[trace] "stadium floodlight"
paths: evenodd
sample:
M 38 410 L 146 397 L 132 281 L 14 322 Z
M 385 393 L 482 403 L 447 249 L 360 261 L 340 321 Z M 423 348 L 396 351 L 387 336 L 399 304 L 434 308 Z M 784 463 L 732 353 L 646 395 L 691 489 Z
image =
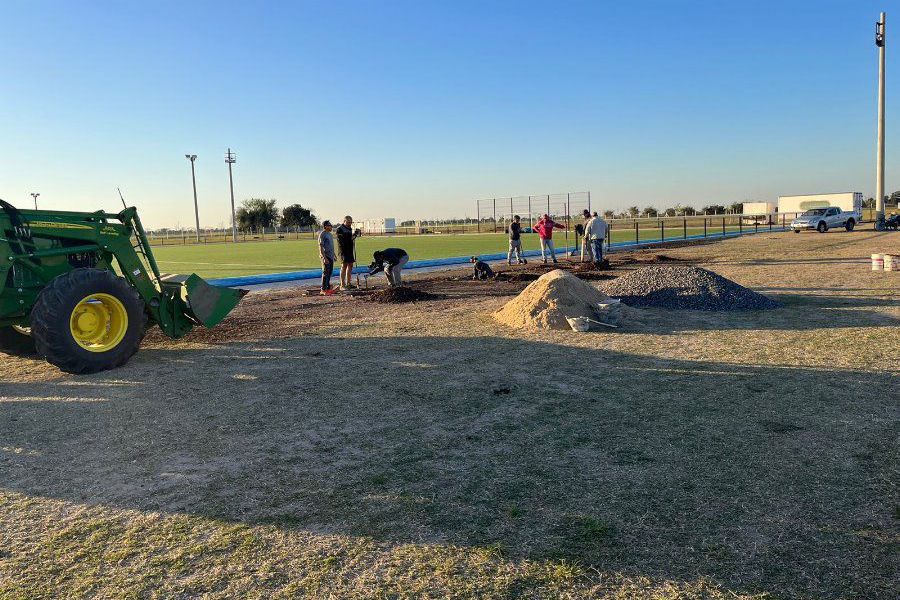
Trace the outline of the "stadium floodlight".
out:
M 236 218 L 234 200 L 233 183 L 232 166 L 236 161 L 236 155 L 228 147 L 225 157 L 225 161 L 228 166 L 229 172 L 230 195 L 231 201 L 232 231 L 233 242 L 237 242 Z
M 197 158 L 197 154 L 185 154 L 185 158 L 189 160 L 191 164 L 192 179 L 193 187 L 193 192 L 195 208 L 196 234 L 196 241 L 200 243 L 200 235 L 199 214 L 197 197 L 197 193 L 195 173 L 194 163 Z
M 40 193 L 31 193 L 29 194 L 33 197 L 35 210 L 38 210 L 37 199 L 40 195 Z
M 884 161 L 885 135 L 884 131 L 885 117 L 885 46 L 886 42 L 885 32 L 886 15 L 883 11 L 880 15 L 880 20 L 876 23 L 875 42 L 878 48 L 879 58 L 878 106 L 877 129 L 876 169 L 875 230 L 884 230 Z

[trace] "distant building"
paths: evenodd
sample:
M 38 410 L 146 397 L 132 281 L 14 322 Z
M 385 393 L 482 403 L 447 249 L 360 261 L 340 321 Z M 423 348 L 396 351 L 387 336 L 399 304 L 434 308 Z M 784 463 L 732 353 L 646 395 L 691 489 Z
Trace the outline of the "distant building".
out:
M 363 234 L 377 234 L 396 233 L 396 220 L 393 218 L 381 218 L 379 219 L 367 219 L 362 221 L 361 227 Z
M 742 212 L 745 216 L 743 221 L 751 223 L 768 223 L 772 217 L 777 211 L 777 205 L 773 202 L 766 202 L 759 201 L 755 202 L 744 202 Z
M 744 202 L 742 211 L 744 215 L 753 216 L 758 216 L 771 215 L 777 211 L 777 205 L 773 202 Z
M 778 200 L 778 213 L 799 213 L 816 208 L 826 208 L 832 206 L 839 207 L 842 211 L 855 212 L 862 212 L 863 193 L 858 192 L 846 192 L 842 193 L 818 194 L 787 196 L 780 196 Z

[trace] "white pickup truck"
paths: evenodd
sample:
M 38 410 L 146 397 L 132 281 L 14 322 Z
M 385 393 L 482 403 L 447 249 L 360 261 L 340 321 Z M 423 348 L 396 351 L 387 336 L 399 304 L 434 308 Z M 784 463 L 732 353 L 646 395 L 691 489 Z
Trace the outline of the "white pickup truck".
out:
M 858 212 L 848 211 L 843 211 L 837 207 L 828 207 L 826 208 L 815 208 L 806 211 L 796 218 L 791 221 L 790 227 L 796 234 L 803 230 L 815 230 L 822 233 L 833 227 L 842 227 L 851 232 L 856 224 L 862 218 Z

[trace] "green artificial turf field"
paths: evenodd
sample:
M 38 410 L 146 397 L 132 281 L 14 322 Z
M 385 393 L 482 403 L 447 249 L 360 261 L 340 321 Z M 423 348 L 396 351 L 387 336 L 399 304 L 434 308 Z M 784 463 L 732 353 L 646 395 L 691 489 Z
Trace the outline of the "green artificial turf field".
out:
M 235 244 L 218 243 L 153 246 L 153 251 L 161 270 L 170 273 L 196 273 L 202 277 L 213 278 L 294 271 L 320 267 L 315 239 L 309 238 L 300 240 L 254 241 Z M 498 253 L 507 251 L 507 237 L 500 233 L 474 234 L 386 236 L 363 236 L 357 240 L 357 261 L 364 264 L 371 263 L 374 250 L 389 247 L 401 247 L 409 253 L 412 260 L 417 260 Z M 539 250 L 537 234 L 523 234 L 523 250 Z M 613 230 L 613 242 L 634 241 L 634 232 L 630 230 Z M 641 240 L 659 238 L 659 230 L 641 228 Z M 559 253 L 566 247 L 566 238 L 560 231 L 553 237 Z M 680 227 L 673 230 L 666 227 L 666 239 L 677 239 L 685 233 Z M 688 227 L 687 236 L 703 234 L 702 227 Z M 570 249 L 575 239 L 570 232 L 568 242 Z M 711 235 L 720 230 L 710 228 Z M 729 227 L 728 231 L 736 231 L 737 227 Z

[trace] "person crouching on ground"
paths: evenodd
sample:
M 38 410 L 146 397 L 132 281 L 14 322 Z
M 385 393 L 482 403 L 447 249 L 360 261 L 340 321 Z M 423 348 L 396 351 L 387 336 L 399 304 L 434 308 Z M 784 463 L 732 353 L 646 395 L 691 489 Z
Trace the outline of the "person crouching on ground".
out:
M 482 261 L 476 256 L 472 256 L 470 261 L 473 265 L 473 280 L 485 280 L 493 278 L 496 275 L 486 262 Z
M 349 215 L 344 217 L 343 223 L 336 230 L 338 246 L 338 254 L 341 261 L 340 280 L 342 289 L 349 289 L 352 284 L 352 279 L 353 267 L 355 263 L 355 239 L 361 235 L 360 229 L 352 230 L 353 219 Z
M 516 260 L 516 264 L 526 264 L 528 260 L 522 259 L 521 229 L 520 215 L 515 215 L 507 230 L 509 238 L 508 265 L 513 265 L 513 257 L 515 254 Z
M 595 265 L 600 266 L 603 260 L 603 244 L 608 232 L 608 225 L 604 219 L 595 213 L 595 214 L 585 226 L 585 244 L 590 243 L 593 255 Z
M 330 221 L 326 220 L 322 223 L 323 228 L 318 235 L 317 239 L 320 258 L 322 262 L 322 278 L 320 295 L 333 295 L 334 291 L 331 286 L 331 280 L 333 273 L 336 258 L 333 239 L 331 234 L 332 226 Z
M 556 228 L 565 230 L 565 226 L 552 220 L 548 214 L 544 214 L 534 228 L 539 235 L 541 247 L 541 253 L 544 264 L 547 264 L 547 254 L 549 253 L 554 264 L 558 263 L 555 252 L 555 248 L 552 239 L 553 230 Z
M 409 256 L 405 250 L 398 248 L 389 248 L 374 252 L 373 256 L 374 260 L 370 267 L 369 275 L 373 275 L 381 271 L 384 271 L 391 287 L 398 287 L 402 285 L 401 274 L 402 268 L 409 260 Z

